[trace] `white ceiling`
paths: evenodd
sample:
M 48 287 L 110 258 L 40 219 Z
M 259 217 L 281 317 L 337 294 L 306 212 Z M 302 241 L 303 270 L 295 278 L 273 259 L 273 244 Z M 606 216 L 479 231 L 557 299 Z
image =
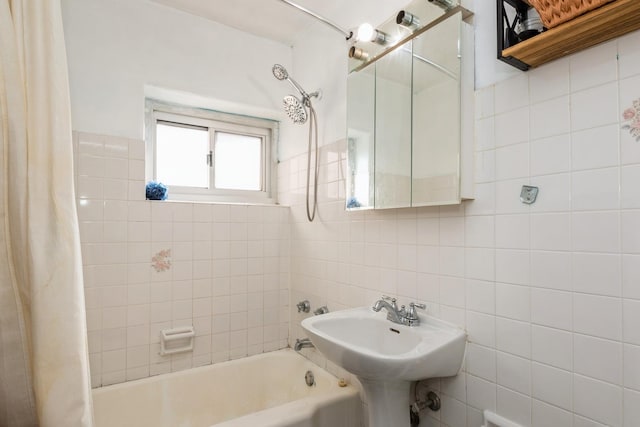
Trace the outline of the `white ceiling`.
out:
M 151 0 L 151 1 L 236 28 L 240 30 L 293 46 L 296 36 L 318 22 L 310 16 L 279 0 Z M 369 22 L 373 24 L 381 23 L 410 0 L 293 0 L 298 4 L 333 22 L 346 30 L 355 27 L 363 22 Z M 339 33 L 335 31 L 336 37 L 341 37 Z

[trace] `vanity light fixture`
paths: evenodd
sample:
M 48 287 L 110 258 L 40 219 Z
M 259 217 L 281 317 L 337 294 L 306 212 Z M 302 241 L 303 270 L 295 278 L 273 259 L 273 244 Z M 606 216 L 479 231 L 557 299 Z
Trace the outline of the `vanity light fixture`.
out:
M 360 48 L 355 46 L 351 46 L 349 50 L 348 55 L 349 57 L 357 60 L 366 61 L 369 59 L 369 53 L 364 50 Z
M 362 23 L 358 28 L 356 34 L 356 41 L 362 41 L 373 42 L 377 44 L 384 45 L 388 44 L 389 40 L 389 36 L 385 33 L 374 28 L 371 24 L 367 23 Z
M 396 23 L 414 31 L 421 26 L 420 21 L 418 17 L 404 10 L 398 12 L 396 19 Z

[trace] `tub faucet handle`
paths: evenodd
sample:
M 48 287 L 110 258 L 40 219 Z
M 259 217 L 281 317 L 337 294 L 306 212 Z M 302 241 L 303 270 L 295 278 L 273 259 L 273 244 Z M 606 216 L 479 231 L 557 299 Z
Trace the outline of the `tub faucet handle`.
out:
M 296 306 L 299 314 L 300 312 L 309 313 L 310 311 L 310 303 L 308 300 L 304 300 L 299 302 L 296 304 Z

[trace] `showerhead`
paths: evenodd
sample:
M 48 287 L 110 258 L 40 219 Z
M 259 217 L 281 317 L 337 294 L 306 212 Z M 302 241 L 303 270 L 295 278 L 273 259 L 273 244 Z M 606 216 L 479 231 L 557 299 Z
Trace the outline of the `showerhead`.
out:
M 284 80 L 289 78 L 288 72 L 287 71 L 283 66 L 279 64 L 275 64 L 272 68 L 273 75 L 279 80 Z
M 288 95 L 283 98 L 283 103 L 284 109 L 287 114 L 292 120 L 295 124 L 302 124 L 306 123 L 308 115 L 303 103 L 299 99 L 292 95 Z

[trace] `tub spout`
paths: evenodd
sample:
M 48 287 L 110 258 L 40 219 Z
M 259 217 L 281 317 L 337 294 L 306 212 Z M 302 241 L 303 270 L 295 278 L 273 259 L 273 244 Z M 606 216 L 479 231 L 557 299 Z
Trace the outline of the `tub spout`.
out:
M 314 346 L 309 338 L 306 338 L 302 339 L 296 339 L 296 342 L 294 346 L 294 350 L 298 352 L 303 348 L 313 348 Z

